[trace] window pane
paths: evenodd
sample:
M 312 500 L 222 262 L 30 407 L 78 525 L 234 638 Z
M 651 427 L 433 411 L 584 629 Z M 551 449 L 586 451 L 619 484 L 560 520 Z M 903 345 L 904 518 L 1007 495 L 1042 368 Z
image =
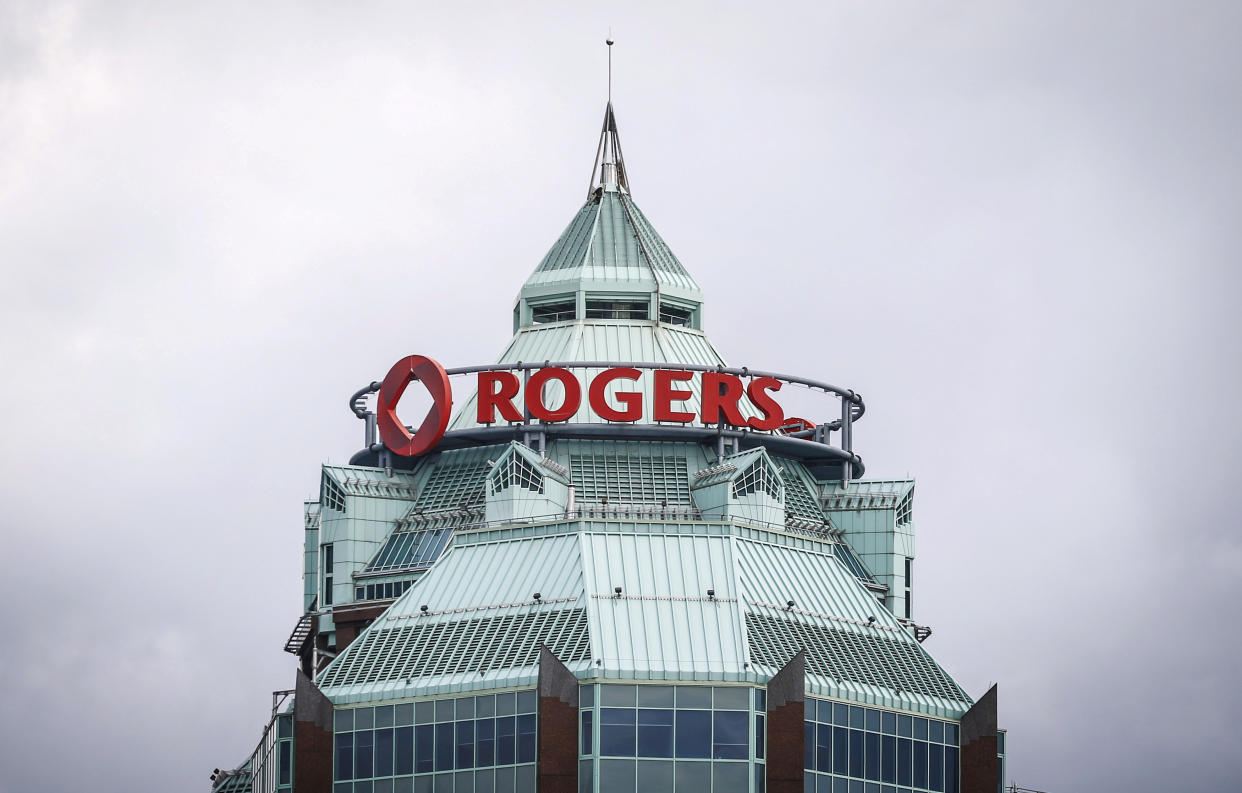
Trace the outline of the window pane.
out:
M 515 714 L 516 702 L 514 694 L 510 692 L 496 695 L 496 714 L 499 716 L 509 716 Z
M 811 722 L 804 722 L 804 755 L 803 768 L 809 770 L 815 769 L 815 724 Z M 809 773 L 803 778 L 809 778 Z
M 673 791 L 673 762 L 666 760 L 639 760 L 637 764 L 637 790 L 646 793 L 650 791 Z
M 880 729 L 880 712 L 869 708 L 865 710 L 865 730 L 872 731 L 878 732 Z
M 913 768 L 913 784 L 915 787 L 926 788 L 928 776 L 927 771 L 927 743 L 916 741 L 913 744 L 913 755 L 914 759 Z
M 536 761 L 536 716 L 531 713 L 517 716 L 517 727 L 518 731 L 517 740 L 517 762 L 522 763 Z
M 833 773 L 840 775 L 848 774 L 849 742 L 848 738 L 849 730 L 843 727 L 833 727 Z
M 718 710 L 749 710 L 750 689 L 737 687 L 718 687 L 714 690 L 714 707 Z
M 864 723 L 863 708 L 856 706 L 849 706 L 849 726 L 854 729 L 863 729 Z
M 476 696 L 476 716 L 482 718 L 496 716 L 496 699 L 494 695 Z
M 580 687 L 580 707 L 584 708 L 593 707 L 594 701 L 595 685 L 585 685 Z
M 911 785 L 912 781 L 913 756 L 912 743 L 911 739 L 898 738 L 897 761 L 897 784 L 905 786 Z
M 413 724 L 413 705 L 407 703 L 395 706 L 395 717 L 394 721 L 396 726 L 409 726 Z
M 494 771 L 490 769 L 476 771 L 475 776 L 475 789 L 476 793 L 494 793 L 495 784 L 494 777 Z
M 622 707 L 634 707 L 636 703 L 636 685 L 600 685 L 600 702 L 601 706 Z
M 849 710 L 848 706 L 834 702 L 833 709 L 833 724 L 840 726 L 848 726 L 848 718 Z
M 864 774 L 863 761 L 863 732 L 856 730 L 849 730 L 849 776 L 861 778 Z
M 936 744 L 932 744 L 928 746 L 929 755 L 928 770 L 929 779 L 928 786 L 932 791 L 944 791 L 943 779 L 944 771 L 944 750 L 942 746 Z
M 593 779 L 594 763 L 590 760 L 581 760 L 579 764 L 579 793 L 593 793 L 594 789 L 594 777 Z
M 635 763 L 634 759 L 624 760 L 616 760 L 602 759 L 600 763 L 600 793 L 635 793 Z
M 355 729 L 360 730 L 365 729 L 369 729 L 373 727 L 373 719 L 374 713 L 372 708 L 360 708 L 355 710 Z
M 926 740 L 928 736 L 928 719 L 920 717 L 915 717 L 913 721 L 913 737 L 917 740 Z
M 514 763 L 516 759 L 516 726 L 515 717 L 509 716 L 496 718 L 496 765 L 509 765 Z
M 945 790 L 951 793 L 957 793 L 959 782 L 958 778 L 959 764 L 959 760 L 958 749 L 954 747 L 945 747 Z
M 881 731 L 887 735 L 896 735 L 896 714 L 887 712 L 881 713 Z
M 393 721 L 394 715 L 393 710 L 393 706 L 382 706 L 375 708 L 375 727 L 389 727 L 393 726 Z
M 880 737 L 877 733 L 865 733 L 864 745 L 865 757 L 865 766 L 864 777 L 869 780 L 875 781 L 879 781 L 880 777 Z
M 353 710 L 336 710 L 334 713 L 334 728 L 336 732 L 352 731 L 353 727 Z
M 293 735 L 293 723 L 291 715 L 283 715 L 278 718 L 278 737 L 283 738 L 291 738 Z
M 896 765 L 897 767 L 896 745 L 897 739 L 892 736 L 883 736 L 881 746 L 882 753 L 881 776 L 881 781 L 890 784 L 896 783 Z
M 335 779 L 340 780 L 349 780 L 353 778 L 353 736 L 350 734 L 336 735 L 336 762 Z
M 455 718 L 459 720 L 469 719 L 473 719 L 475 715 L 475 701 L 473 696 L 468 697 L 463 697 L 455 699 Z
M 440 722 L 453 721 L 455 716 L 455 708 L 453 700 L 439 700 L 435 702 L 435 721 Z
M 600 709 L 600 755 L 607 756 L 634 757 L 635 753 L 635 710 L 630 708 L 613 708 L 605 707 Z
M 393 767 L 393 730 L 389 728 L 375 730 L 375 776 L 391 776 Z
M 535 713 L 537 709 L 537 698 L 536 691 L 532 690 L 517 692 L 517 713 L 521 714 L 528 713 Z
M 816 730 L 816 770 L 826 773 L 832 772 L 831 755 L 833 727 L 825 725 L 819 725 Z
M 945 723 L 935 720 L 929 721 L 929 741 L 935 743 L 943 743 L 944 729 Z
M 765 716 L 756 713 L 755 720 L 756 725 L 755 732 L 755 754 L 756 758 L 761 760 L 765 758 L 766 741 Z
M 954 746 L 958 745 L 958 725 L 950 723 L 945 725 L 945 743 Z
M 710 708 L 712 693 L 710 687 L 698 686 L 676 686 L 677 708 Z
M 749 793 L 749 763 L 712 763 L 713 775 L 713 784 L 712 793 Z
M 672 708 L 674 704 L 674 688 L 670 686 L 639 686 L 637 690 L 637 703 L 639 707 L 658 708 Z
M 456 768 L 461 769 L 473 768 L 474 762 L 474 720 L 460 721 L 456 723 Z M 473 702 L 470 709 L 473 710 Z
M 718 759 L 747 759 L 749 755 L 748 722 L 748 714 L 741 712 L 724 712 L 716 711 L 714 717 L 713 758 Z
M 526 766 L 516 768 L 515 793 L 535 793 L 536 787 L 536 770 L 534 766 Z
M 415 703 L 415 724 L 431 724 L 434 720 L 434 703 L 429 701 Z
M 676 789 L 680 791 L 706 791 L 710 789 L 710 780 L 711 764 L 704 762 L 676 762 L 675 767 L 675 781 Z
M 898 730 L 897 734 L 902 737 L 911 737 L 912 733 L 912 726 L 913 720 L 911 716 L 905 715 L 898 715 Z
M 435 725 L 436 740 L 435 771 L 442 771 L 452 770 L 453 766 L 454 744 L 454 726 L 452 722 Z
M 580 754 L 585 756 L 593 754 L 593 736 L 592 725 L 593 711 L 587 710 L 583 710 L 581 714 L 580 747 Z
M 489 767 L 495 765 L 495 722 L 492 718 L 478 719 L 475 723 L 477 752 L 476 763 L 477 767 Z
M 674 740 L 674 711 L 670 709 L 639 709 L 638 714 L 638 723 L 637 756 L 644 757 L 673 758 Z M 669 771 L 671 777 L 671 765 Z
M 685 711 L 677 710 L 676 715 L 676 757 L 681 758 L 709 758 L 711 753 L 711 713 L 707 711 Z M 681 770 L 678 770 L 678 779 L 680 779 Z
M 354 749 L 355 775 L 355 779 L 364 779 L 373 777 L 374 764 L 373 741 L 373 734 L 370 730 L 355 733 L 354 737 L 355 741 Z
M 394 772 L 397 775 L 409 774 L 413 773 L 414 752 L 414 727 L 406 726 L 395 729 L 395 749 Z
M 415 773 L 426 773 L 434 770 L 434 727 L 430 725 L 420 725 L 415 728 Z

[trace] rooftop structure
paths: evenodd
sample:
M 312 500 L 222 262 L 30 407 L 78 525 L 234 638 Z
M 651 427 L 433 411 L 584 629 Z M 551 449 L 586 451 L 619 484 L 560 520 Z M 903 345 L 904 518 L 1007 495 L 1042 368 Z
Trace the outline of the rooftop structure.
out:
M 924 649 L 931 630 L 914 622 L 914 481 L 866 481 L 852 429 L 865 410 L 858 393 L 819 381 L 728 365 L 704 333 L 703 291 L 633 201 L 611 100 L 607 106 L 587 200 L 520 290 L 513 311 L 514 336 L 494 364 L 448 368 L 415 356 L 353 395 L 349 405 L 366 426 L 364 445 L 347 466 L 322 466 L 319 500 L 305 504 L 303 613 L 284 646 L 300 660 L 296 691 L 278 707 L 260 745 L 238 770 L 214 777 L 214 790 L 281 790 L 386 793 L 406 791 L 552 792 L 734 791 L 980 791 L 998 786 L 1004 739 L 996 726 L 995 688 L 976 702 Z M 811 421 L 782 415 L 777 392 L 791 382 L 822 391 L 828 414 Z M 402 388 L 420 380 L 439 397 L 421 427 L 392 422 Z M 471 388 L 449 417 L 453 378 Z M 402 438 L 431 446 L 422 454 L 403 456 Z

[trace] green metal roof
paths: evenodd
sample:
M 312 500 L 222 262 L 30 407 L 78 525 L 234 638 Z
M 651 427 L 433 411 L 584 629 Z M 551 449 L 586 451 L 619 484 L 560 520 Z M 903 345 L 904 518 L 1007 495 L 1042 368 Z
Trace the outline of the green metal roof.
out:
M 808 652 L 808 690 L 817 694 L 957 719 L 972 701 L 834 555 L 832 542 L 720 523 L 671 523 L 588 520 L 531 527 L 459 532 L 450 550 L 322 674 L 319 685 L 338 704 L 531 684 L 535 680 L 538 645 L 546 642 L 581 679 L 727 680 L 763 683 L 800 648 Z

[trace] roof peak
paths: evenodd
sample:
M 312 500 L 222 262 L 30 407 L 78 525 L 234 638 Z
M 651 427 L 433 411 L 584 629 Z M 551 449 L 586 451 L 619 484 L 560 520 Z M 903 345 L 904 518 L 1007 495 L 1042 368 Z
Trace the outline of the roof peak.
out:
M 619 138 L 613 105 L 610 98 L 606 105 L 605 112 L 596 155 L 592 168 L 588 192 L 588 199 L 592 198 L 601 188 L 605 191 L 619 190 L 626 193 L 631 193 L 628 176 Z

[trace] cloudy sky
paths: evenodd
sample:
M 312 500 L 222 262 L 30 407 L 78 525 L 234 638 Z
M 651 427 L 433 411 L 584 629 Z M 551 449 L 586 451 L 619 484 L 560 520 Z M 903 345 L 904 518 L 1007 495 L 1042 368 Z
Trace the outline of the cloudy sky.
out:
M 636 200 L 707 292 L 707 331 L 732 363 L 801 373 L 858 389 L 868 402 L 855 438 L 873 476 L 918 476 L 918 614 L 936 630 L 927 646 L 974 695 L 999 681 L 1002 724 L 1011 731 L 1010 780 L 1045 791 L 1219 791 L 1237 786 L 1242 634 L 1229 616 L 1242 598 L 1237 499 L 1239 350 L 1242 14 L 1237 3 L 926 2 L 490 5 L 435 3 L 70 3 L 5 0 L 0 3 L 0 496 L 0 596 L 7 605 L 0 669 L 0 793 L 206 789 L 211 769 L 239 764 L 259 739 L 272 690 L 292 687 L 295 660 L 280 649 L 300 612 L 301 501 L 315 494 L 321 461 L 344 462 L 362 440 L 346 398 L 412 351 L 457 364 L 491 361 L 509 338 L 513 295 L 584 199 L 605 94 L 605 34 L 616 36 L 614 97 Z

